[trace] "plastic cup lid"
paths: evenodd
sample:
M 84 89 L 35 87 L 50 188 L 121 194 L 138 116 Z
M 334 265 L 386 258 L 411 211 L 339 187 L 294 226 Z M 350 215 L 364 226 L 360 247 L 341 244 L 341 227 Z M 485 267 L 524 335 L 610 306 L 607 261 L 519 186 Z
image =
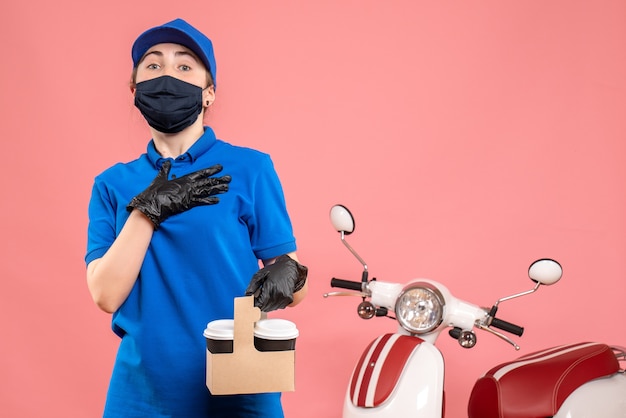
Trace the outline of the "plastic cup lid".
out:
M 216 320 L 209 323 L 203 333 L 204 337 L 217 340 L 232 340 L 234 335 L 234 320 L 230 319 L 223 319 L 219 320 Z
M 280 340 L 293 339 L 299 336 L 299 332 L 294 323 L 290 321 L 282 319 L 265 319 L 257 321 L 255 328 L 255 336 L 265 339 L 272 340 Z

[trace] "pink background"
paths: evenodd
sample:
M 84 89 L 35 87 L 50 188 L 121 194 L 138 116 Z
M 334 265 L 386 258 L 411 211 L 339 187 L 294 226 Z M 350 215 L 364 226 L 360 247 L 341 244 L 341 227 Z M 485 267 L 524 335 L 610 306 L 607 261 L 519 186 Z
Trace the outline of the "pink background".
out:
M 86 288 L 84 262 L 88 203 L 93 177 L 114 162 L 130 160 L 144 151 L 149 135 L 128 91 L 131 43 L 142 30 L 181 16 L 207 33 L 215 43 L 218 67 L 217 99 L 210 121 L 222 139 L 271 153 L 281 176 L 299 244 L 299 259 L 310 268 L 310 295 L 299 308 L 277 314 L 294 320 L 299 328 L 296 392 L 283 395 L 288 418 L 339 417 L 349 374 L 364 345 L 380 333 L 395 329 L 392 320 L 362 321 L 355 315 L 358 298 L 322 299 L 332 276 L 359 279 L 360 267 L 340 243 L 327 218 L 330 205 L 340 202 L 350 207 L 357 218 L 357 230 L 350 240 L 379 280 L 402 281 L 422 276 L 445 282 L 454 294 L 483 306 L 499 298 L 531 287 L 525 272 L 532 259 L 556 257 L 566 270 L 562 282 L 533 296 L 501 305 L 502 317 L 527 327 L 518 353 L 494 337 L 480 332 L 477 348 L 465 351 L 444 334 L 438 345 L 446 357 L 448 417 L 463 417 L 471 383 L 491 365 L 547 346 L 587 339 L 626 345 L 622 309 L 626 287 L 626 2 L 621 0 L 499 1 L 328 0 L 308 1 L 103 1 L 6 1 L 0 6 L 2 50 L 0 101 L 4 155 L 2 163 L 0 218 L 2 225 L 0 300 L 0 417 L 99 417 L 118 341 L 109 329 L 109 317 L 94 306 Z

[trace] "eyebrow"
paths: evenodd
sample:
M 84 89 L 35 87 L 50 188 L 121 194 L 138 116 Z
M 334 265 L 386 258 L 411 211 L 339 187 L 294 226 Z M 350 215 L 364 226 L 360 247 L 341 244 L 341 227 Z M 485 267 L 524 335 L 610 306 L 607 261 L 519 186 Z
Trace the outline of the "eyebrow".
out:
M 175 56 L 177 57 L 182 56 L 188 56 L 192 58 L 197 62 L 200 62 L 199 57 L 194 53 L 190 51 L 184 50 L 180 50 L 175 52 Z M 158 50 L 148 52 L 141 58 L 140 63 L 144 61 L 147 57 L 151 55 L 155 55 L 160 57 L 164 56 L 163 52 Z

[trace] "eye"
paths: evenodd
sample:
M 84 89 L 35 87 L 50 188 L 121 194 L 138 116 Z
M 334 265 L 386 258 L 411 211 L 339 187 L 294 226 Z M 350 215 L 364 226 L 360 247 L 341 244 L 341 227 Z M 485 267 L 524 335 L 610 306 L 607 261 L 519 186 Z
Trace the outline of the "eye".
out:
M 191 67 L 187 65 L 183 64 L 184 65 L 180 65 L 179 68 L 182 71 L 186 72 L 191 70 Z
M 147 69 L 156 70 L 160 68 L 160 66 L 159 65 L 155 63 L 151 63 L 146 66 Z

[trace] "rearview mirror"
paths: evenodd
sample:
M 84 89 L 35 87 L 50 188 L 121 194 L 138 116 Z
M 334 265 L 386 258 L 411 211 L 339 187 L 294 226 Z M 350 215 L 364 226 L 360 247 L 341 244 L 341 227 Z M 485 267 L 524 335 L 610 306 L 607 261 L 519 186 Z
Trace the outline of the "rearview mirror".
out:
M 347 235 L 351 234 L 355 229 L 355 225 L 354 218 L 349 210 L 344 206 L 339 204 L 333 206 L 330 211 L 330 219 L 332 224 L 336 231 L 343 233 Z
M 557 282 L 561 279 L 563 271 L 560 264 L 554 260 L 550 259 L 540 259 L 533 262 L 529 268 L 529 277 L 535 282 L 545 285 L 551 285 Z

